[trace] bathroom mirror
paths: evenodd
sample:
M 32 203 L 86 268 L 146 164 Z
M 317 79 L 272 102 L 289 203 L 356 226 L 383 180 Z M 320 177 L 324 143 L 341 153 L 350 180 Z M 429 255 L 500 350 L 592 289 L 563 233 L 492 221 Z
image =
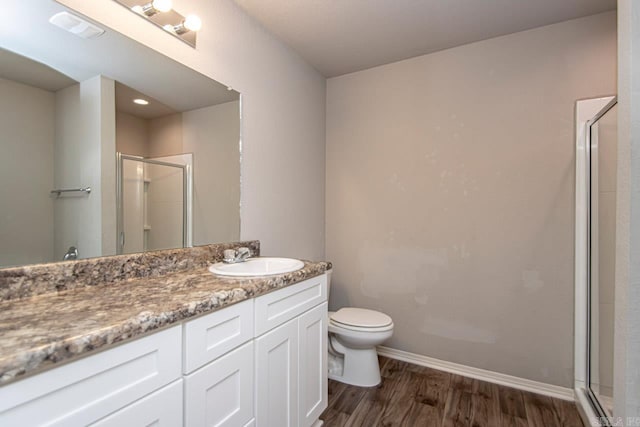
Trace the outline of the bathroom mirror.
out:
M 3 5 L 4 24 L 0 30 L 0 226 L 0 268 L 78 258 L 85 258 L 238 240 L 240 236 L 240 99 L 239 93 L 107 27 L 100 37 L 84 39 L 51 24 L 48 20 L 57 13 L 68 11 L 85 20 L 82 16 L 54 2 L 27 0 Z

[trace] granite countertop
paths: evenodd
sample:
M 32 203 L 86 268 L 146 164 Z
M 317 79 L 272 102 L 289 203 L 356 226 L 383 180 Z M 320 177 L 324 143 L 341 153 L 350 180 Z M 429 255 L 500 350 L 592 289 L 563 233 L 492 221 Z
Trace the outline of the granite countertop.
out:
M 233 278 L 213 275 L 204 266 L 155 277 L 134 278 L 97 286 L 87 286 L 23 298 L 0 301 L 0 385 L 52 367 L 57 363 L 68 361 L 99 349 L 105 349 L 111 344 L 118 343 L 179 322 L 284 287 L 324 273 L 331 265 L 325 262 L 305 262 L 304 268 L 295 272 L 272 276 Z

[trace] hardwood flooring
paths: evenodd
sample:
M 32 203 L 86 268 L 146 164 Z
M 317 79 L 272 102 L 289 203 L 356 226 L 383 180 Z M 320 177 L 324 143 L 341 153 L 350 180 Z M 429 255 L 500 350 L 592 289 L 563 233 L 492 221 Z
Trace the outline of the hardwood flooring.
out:
M 574 403 L 548 397 L 403 362 L 391 359 L 380 357 L 382 382 L 378 387 L 366 388 L 356 387 L 329 380 L 329 392 L 328 407 L 321 416 L 325 427 L 394 426 L 456 427 L 461 426 L 482 427 L 486 426 L 551 427 L 557 426 L 584 427 Z

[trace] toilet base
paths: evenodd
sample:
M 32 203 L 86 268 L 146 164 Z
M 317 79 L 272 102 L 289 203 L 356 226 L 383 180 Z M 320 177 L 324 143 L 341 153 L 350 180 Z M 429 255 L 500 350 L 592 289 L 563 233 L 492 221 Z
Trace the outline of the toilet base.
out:
M 344 356 L 340 355 L 329 354 L 329 358 L 328 363 L 329 367 L 328 378 L 340 382 L 351 385 L 365 387 L 371 387 L 379 385 L 381 380 L 377 351 L 375 347 L 368 349 L 349 349 Z

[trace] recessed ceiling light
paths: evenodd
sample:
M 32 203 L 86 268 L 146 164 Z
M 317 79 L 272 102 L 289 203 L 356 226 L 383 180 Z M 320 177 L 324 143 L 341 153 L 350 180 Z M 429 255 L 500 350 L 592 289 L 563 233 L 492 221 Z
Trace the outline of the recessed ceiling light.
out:
M 140 99 L 140 98 L 138 99 L 134 99 L 133 102 L 139 105 L 148 105 L 149 103 L 150 102 L 144 99 Z

